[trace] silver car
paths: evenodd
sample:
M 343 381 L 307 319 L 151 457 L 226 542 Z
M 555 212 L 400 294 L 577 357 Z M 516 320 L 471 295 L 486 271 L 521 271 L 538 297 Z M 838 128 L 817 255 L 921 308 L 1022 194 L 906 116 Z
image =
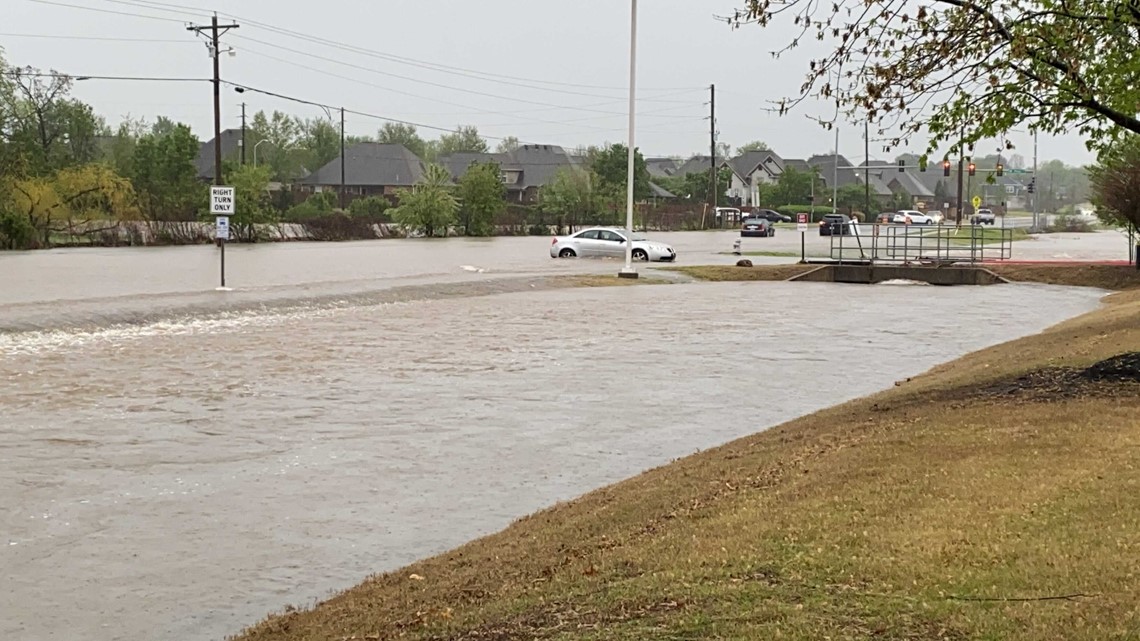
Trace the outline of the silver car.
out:
M 570 236 L 555 237 L 550 248 L 550 256 L 554 258 L 601 257 L 624 258 L 626 250 L 626 230 L 619 228 L 596 227 L 583 230 Z M 632 236 L 632 258 L 637 261 L 674 261 L 677 253 L 667 244 L 651 241 L 636 232 Z

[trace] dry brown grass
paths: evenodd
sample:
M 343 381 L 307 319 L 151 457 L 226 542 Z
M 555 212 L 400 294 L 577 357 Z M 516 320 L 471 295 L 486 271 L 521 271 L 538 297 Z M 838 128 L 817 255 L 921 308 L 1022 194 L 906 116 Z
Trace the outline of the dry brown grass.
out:
M 1041 265 L 1011 264 L 1007 265 L 986 265 L 987 269 L 1011 281 L 1100 288 L 1108 290 L 1122 290 L 1140 287 L 1140 271 L 1128 266 L 1075 264 L 1069 265 Z M 737 267 L 733 265 L 691 266 L 672 268 L 694 278 L 706 281 L 773 281 L 786 280 L 817 268 L 819 265 L 784 264 L 780 265 L 760 265 L 752 267 Z
M 1140 271 L 1131 266 L 1078 264 L 1066 265 L 1041 265 L 1011 264 L 987 266 L 991 271 L 1012 281 L 1074 286 L 1092 287 L 1110 290 L 1122 290 L 1140 287 Z
M 722 281 L 783 281 L 813 270 L 818 268 L 818 265 L 802 264 L 762 265 L 747 267 L 739 267 L 732 265 L 689 266 L 669 268 L 700 280 L 717 282 Z
M 992 393 L 1002 382 L 1045 367 L 1082 367 L 1118 353 L 1140 350 L 1140 291 L 1114 295 L 1107 307 L 1031 337 L 968 356 L 875 396 L 836 407 L 697 455 L 522 519 L 504 531 L 398 571 L 378 576 L 314 608 L 272 617 L 239 637 L 246 641 L 380 639 L 442 640 L 855 639 L 1134 640 L 1140 633 L 1140 390 L 1119 386 L 1110 401 L 1092 385 L 1084 393 L 1062 396 Z

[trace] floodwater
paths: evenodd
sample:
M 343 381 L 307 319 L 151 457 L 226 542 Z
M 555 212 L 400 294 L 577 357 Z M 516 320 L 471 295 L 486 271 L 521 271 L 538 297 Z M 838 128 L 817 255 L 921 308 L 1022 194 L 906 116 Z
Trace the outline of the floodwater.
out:
M 489 274 L 467 274 L 473 281 L 405 285 L 403 296 L 314 301 L 294 307 L 175 317 L 161 321 L 97 327 L 120 306 L 168 308 L 159 284 L 140 294 L 112 281 L 91 291 L 87 275 L 45 291 L 6 291 L 7 299 L 25 302 L 0 309 L 28 323 L 28 304 L 67 315 L 95 313 L 90 328 L 0 333 L 0 573 L 0 639 L 219 640 L 285 605 L 308 605 L 377 571 L 392 569 L 502 528 L 520 516 L 673 459 L 879 389 L 963 353 L 1032 332 L 1097 306 L 1099 291 L 1031 286 L 963 288 L 766 283 L 682 284 L 620 288 L 501 291 Z

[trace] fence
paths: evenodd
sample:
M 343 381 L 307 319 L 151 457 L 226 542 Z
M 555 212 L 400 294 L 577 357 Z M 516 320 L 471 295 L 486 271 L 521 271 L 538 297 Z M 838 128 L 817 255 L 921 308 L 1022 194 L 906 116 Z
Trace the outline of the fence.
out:
M 974 263 L 997 260 L 1009 260 L 1012 256 L 1013 228 L 984 228 L 980 226 L 930 226 L 887 224 L 850 224 L 833 225 L 831 240 L 831 258 L 839 262 L 875 262 Z

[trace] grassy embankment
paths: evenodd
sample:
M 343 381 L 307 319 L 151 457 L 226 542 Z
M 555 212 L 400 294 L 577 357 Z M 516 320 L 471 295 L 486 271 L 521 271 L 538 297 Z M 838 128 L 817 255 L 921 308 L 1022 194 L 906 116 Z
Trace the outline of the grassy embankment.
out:
M 1083 368 L 1118 354 L 1140 351 L 1140 290 L 1111 296 L 1107 307 L 1033 336 L 964 357 L 874 396 L 823 411 L 654 470 L 520 520 L 505 531 L 359 585 L 309 611 L 292 611 L 262 622 L 241 637 L 244 641 L 382 639 L 550 640 L 735 639 L 991 639 L 1035 641 L 1049 639 L 1140 640 L 1140 383 L 1099 380 Z M 1140 285 L 1140 279 L 1102 269 L 1055 270 L 1051 280 L 1020 266 L 1005 275 L 1078 284 Z M 775 280 L 802 266 L 776 266 L 749 270 Z

